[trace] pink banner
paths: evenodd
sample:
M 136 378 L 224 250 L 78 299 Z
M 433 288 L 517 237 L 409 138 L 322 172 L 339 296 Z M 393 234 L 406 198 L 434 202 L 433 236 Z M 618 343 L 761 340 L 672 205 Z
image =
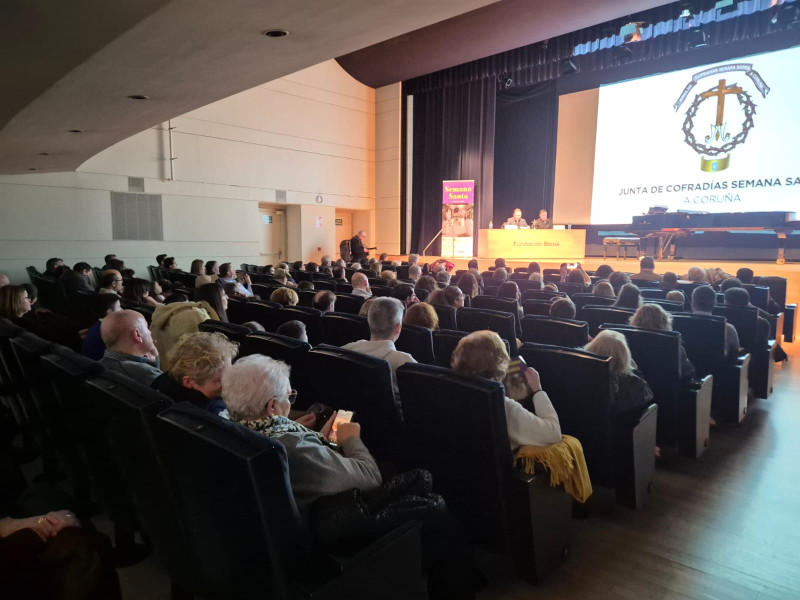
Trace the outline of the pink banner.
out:
M 453 180 L 451 181 L 443 181 L 443 204 L 474 204 L 474 180 Z
M 457 257 L 473 256 L 474 204 L 474 194 L 475 184 L 474 180 L 456 180 L 454 181 L 443 181 L 442 232 L 442 256 Z

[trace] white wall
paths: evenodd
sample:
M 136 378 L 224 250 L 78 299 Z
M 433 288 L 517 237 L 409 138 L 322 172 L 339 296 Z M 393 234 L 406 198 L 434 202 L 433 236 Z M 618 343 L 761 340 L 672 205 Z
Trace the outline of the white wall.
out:
M 338 243 L 334 220 L 336 208 L 355 210 L 353 225 L 375 231 L 376 185 L 381 189 L 380 224 L 370 244 L 377 241 L 381 251 L 399 251 L 399 225 L 395 233 L 391 211 L 399 206 L 399 183 L 395 184 L 395 170 L 399 175 L 399 85 L 381 89 L 381 116 L 379 120 L 382 165 L 376 168 L 376 91 L 353 80 L 332 60 L 172 119 L 174 181 L 170 181 L 166 124 L 153 127 L 119 143 L 85 162 L 76 173 L 36 174 L 0 177 L 0 272 L 8 273 L 14 281 L 26 281 L 24 267 L 33 264 L 42 271 L 47 258 L 58 255 L 70 264 L 84 260 L 101 267 L 103 254 L 115 252 L 142 276 L 159 252 L 176 256 L 180 267 L 187 268 L 193 258 L 259 263 L 259 202 L 280 203 L 277 192 L 285 192 L 287 211 L 288 259 L 318 260 L 322 254 L 337 255 Z M 145 177 L 145 192 L 163 194 L 164 241 L 112 241 L 109 191 L 128 191 L 127 176 Z M 316 216 L 323 216 L 323 228 L 316 228 Z M 313 200 L 322 195 L 322 205 Z
M 400 147 L 401 135 L 401 83 L 376 89 L 376 157 L 375 168 L 376 172 L 375 226 L 373 239 L 367 239 L 369 246 L 377 245 L 379 252 L 386 252 L 393 255 L 400 254 L 400 193 L 401 151 Z

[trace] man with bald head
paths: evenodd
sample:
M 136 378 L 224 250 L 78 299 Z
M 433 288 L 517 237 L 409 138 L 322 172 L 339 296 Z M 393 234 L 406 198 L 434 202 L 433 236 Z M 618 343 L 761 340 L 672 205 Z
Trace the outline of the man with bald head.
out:
M 367 275 L 361 272 L 356 272 L 351 278 L 351 284 L 353 288 L 352 293 L 355 295 L 359 295 L 369 299 L 372 296 Z
M 149 329 L 143 315 L 130 309 L 111 313 L 103 319 L 101 326 L 101 336 L 106 348 L 104 355 L 100 362 L 108 369 L 119 372 L 133 379 L 149 385 L 162 373 L 159 367 L 158 351 L 153 340 Z

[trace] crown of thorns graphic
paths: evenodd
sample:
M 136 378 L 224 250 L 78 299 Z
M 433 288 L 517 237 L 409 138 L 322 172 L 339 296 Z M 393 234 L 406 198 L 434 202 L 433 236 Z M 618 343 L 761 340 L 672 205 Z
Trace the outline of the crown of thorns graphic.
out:
M 729 141 L 719 147 L 707 146 L 698 142 L 693 132 L 694 124 L 693 119 L 696 115 L 700 105 L 707 98 L 702 98 L 701 94 L 696 95 L 694 101 L 688 108 L 683 126 L 685 137 L 685 142 L 699 154 L 713 157 L 728 153 L 738 145 L 745 141 L 750 130 L 754 126 L 753 117 L 756 112 L 756 106 L 747 92 L 743 91 L 736 94 L 739 103 L 743 108 L 745 119 L 742 125 L 742 130 Z M 712 91 L 717 88 L 711 88 L 707 91 Z

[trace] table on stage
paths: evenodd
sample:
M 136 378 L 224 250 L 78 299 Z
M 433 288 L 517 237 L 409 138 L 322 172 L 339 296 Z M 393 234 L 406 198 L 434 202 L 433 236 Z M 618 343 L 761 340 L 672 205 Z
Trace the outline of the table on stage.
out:
M 515 230 L 493 229 L 480 229 L 478 239 L 478 254 L 479 258 L 529 259 L 566 258 L 585 259 L 585 249 L 586 229 L 567 229 L 563 230 L 543 229 L 519 229 Z

